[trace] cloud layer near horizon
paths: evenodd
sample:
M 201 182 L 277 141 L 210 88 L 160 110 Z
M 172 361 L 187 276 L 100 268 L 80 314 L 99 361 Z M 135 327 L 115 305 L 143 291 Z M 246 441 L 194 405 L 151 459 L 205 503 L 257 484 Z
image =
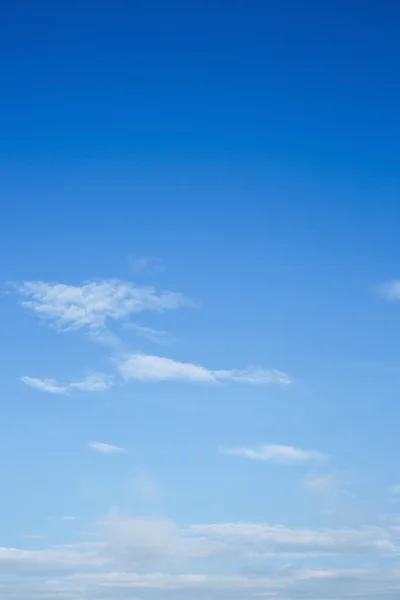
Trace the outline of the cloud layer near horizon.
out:
M 323 566 L 305 566 L 304 560 L 313 557 L 346 556 L 349 562 L 354 557 L 381 558 L 398 556 L 400 548 L 398 534 L 394 529 L 373 526 L 356 529 L 302 529 L 262 523 L 232 523 L 194 524 L 184 529 L 168 519 L 157 517 L 138 518 L 122 515 L 115 509 L 98 524 L 100 539 L 95 542 L 80 542 L 66 546 L 51 546 L 36 550 L 0 548 L 0 570 L 8 578 L 0 582 L 0 590 L 7 591 L 10 580 L 14 582 L 14 598 L 23 599 L 24 590 L 29 589 L 29 598 L 40 600 L 50 597 L 74 600 L 83 593 L 88 600 L 97 600 L 100 588 L 104 600 L 117 600 L 129 597 L 156 600 L 175 598 L 175 594 L 183 594 L 185 598 L 203 598 L 228 600 L 233 597 L 243 600 L 266 596 L 274 600 L 283 600 L 289 597 L 331 600 L 353 598 L 355 593 L 368 600 L 378 600 L 389 582 L 393 595 L 384 594 L 385 598 L 395 599 L 400 591 L 400 570 L 392 568 L 349 567 L 345 569 L 336 569 Z M 226 563 L 227 558 L 247 565 L 240 576 L 229 572 L 221 575 L 199 574 L 198 569 L 200 565 L 207 570 L 207 564 L 217 567 Z M 272 564 L 259 563 L 266 559 L 275 559 Z M 174 575 L 168 570 L 174 567 Z M 287 566 L 288 558 L 293 562 Z

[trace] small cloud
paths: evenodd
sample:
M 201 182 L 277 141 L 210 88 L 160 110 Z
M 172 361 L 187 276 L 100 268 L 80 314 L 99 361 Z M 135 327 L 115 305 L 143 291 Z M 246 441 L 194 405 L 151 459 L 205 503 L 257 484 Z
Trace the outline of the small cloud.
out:
M 152 342 L 161 345 L 170 343 L 170 337 L 167 331 L 152 328 L 133 323 L 128 323 L 125 328 L 135 331 L 138 336 L 147 339 Z
M 106 443 L 100 442 L 91 442 L 88 444 L 91 449 L 101 453 L 108 454 L 120 453 L 124 453 L 125 449 L 124 448 Z
M 63 521 L 74 521 L 78 518 L 75 516 L 62 516 L 61 519 Z
M 27 385 L 37 390 L 54 394 L 69 394 L 75 392 L 95 392 L 104 391 L 112 387 L 115 379 L 111 376 L 100 373 L 94 373 L 89 375 L 84 379 L 79 381 L 62 384 L 53 379 L 44 379 L 27 376 L 22 377 L 21 381 Z
M 99 373 L 95 373 L 86 377 L 84 380 L 77 382 L 69 384 L 69 389 L 72 391 L 85 391 L 90 392 L 103 391 L 109 389 L 113 384 L 113 377 L 111 376 Z
M 190 363 L 185 363 L 162 357 L 142 354 L 132 354 L 125 357 L 118 365 L 123 377 L 127 380 L 132 379 L 142 381 L 187 381 L 201 383 L 218 383 L 230 381 L 261 385 L 265 384 L 276 383 L 288 385 L 292 382 L 291 378 L 285 373 L 279 371 L 259 368 L 251 368 L 240 370 L 210 370 L 203 366 Z
M 306 482 L 306 487 L 311 491 L 318 494 L 324 494 L 333 492 L 337 487 L 337 483 L 336 478 L 331 475 L 318 475 L 307 478 Z
M 327 456 L 317 451 L 311 450 L 304 450 L 289 446 L 281 445 L 263 445 L 257 448 L 248 448 L 244 447 L 231 449 L 225 449 L 221 448 L 220 452 L 227 455 L 243 457 L 252 460 L 270 462 L 289 464 L 298 464 L 318 460 L 323 460 L 327 458 Z
M 27 534 L 22 537 L 24 537 L 28 539 L 37 540 L 41 540 L 46 538 L 47 536 L 43 534 Z
M 309 476 L 304 483 L 306 488 L 313 497 L 320 505 L 322 512 L 327 515 L 337 515 L 342 512 L 347 515 L 350 509 L 360 511 L 360 506 L 354 507 L 356 496 L 353 490 L 354 482 L 344 474 L 338 473 L 331 473 Z
M 392 280 L 392 281 L 384 283 L 378 286 L 377 285 L 377 290 L 380 295 L 384 298 L 389 301 L 400 301 L 400 280 Z
M 111 348 L 120 350 L 124 345 L 120 337 L 116 334 L 112 332 L 105 328 L 98 328 L 91 330 L 88 334 L 91 340 L 100 344 Z
M 132 315 L 146 310 L 161 312 L 180 308 L 186 306 L 195 306 L 195 303 L 178 292 L 164 291 L 158 292 L 153 286 L 141 286 L 119 280 L 112 280 L 92 281 L 77 286 L 58 283 L 48 283 L 40 281 L 23 282 L 14 286 L 17 291 L 24 299 L 20 304 L 31 310 L 40 318 L 47 321 L 58 330 L 66 331 L 84 329 L 93 335 L 94 329 L 104 327 L 108 319 L 116 321 L 128 319 Z
M 230 370 L 221 370 L 211 371 L 217 381 L 231 381 L 251 384 L 260 385 L 275 383 L 289 385 L 293 383 L 292 379 L 286 373 L 272 369 L 267 369 L 256 367 L 248 367 L 250 368 L 240 370 L 236 369 Z
M 21 378 L 22 382 L 31 387 L 40 391 L 56 394 L 64 394 L 68 393 L 68 387 L 60 385 L 53 379 L 43 379 L 27 376 Z

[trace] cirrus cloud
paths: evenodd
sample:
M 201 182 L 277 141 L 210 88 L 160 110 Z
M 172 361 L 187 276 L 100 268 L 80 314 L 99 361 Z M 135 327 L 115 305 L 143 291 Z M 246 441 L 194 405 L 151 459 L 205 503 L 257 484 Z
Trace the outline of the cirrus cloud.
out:
M 327 458 L 326 454 L 313 450 L 304 450 L 290 446 L 271 444 L 269 445 L 264 445 L 254 448 L 241 447 L 228 449 L 224 448 L 220 448 L 220 452 L 227 455 L 243 457 L 252 460 L 270 462 L 297 464 L 316 460 L 323 460 Z
M 112 376 L 100 373 L 94 373 L 81 380 L 62 384 L 53 379 L 47 378 L 39 378 L 27 376 L 22 377 L 21 381 L 27 385 L 39 391 L 56 394 L 69 394 L 75 392 L 93 392 L 104 391 L 112 387 L 114 380 Z

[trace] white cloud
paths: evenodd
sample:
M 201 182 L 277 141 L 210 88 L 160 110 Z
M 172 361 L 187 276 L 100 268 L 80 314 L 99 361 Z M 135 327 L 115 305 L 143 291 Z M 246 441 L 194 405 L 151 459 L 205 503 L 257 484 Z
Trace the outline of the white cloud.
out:
M 97 544 L 76 544 L 78 545 L 54 546 L 41 550 L 29 550 L 13 548 L 0 547 L 0 572 L 18 573 L 31 572 L 38 574 L 55 571 L 60 573 L 71 570 L 102 566 L 110 562 L 110 559 L 104 556 L 101 552 L 101 545 Z
M 134 354 L 125 358 L 119 365 L 122 374 L 125 379 L 135 379 L 143 381 L 172 380 L 186 380 L 200 382 L 215 382 L 215 379 L 211 372 L 203 367 L 188 363 L 179 362 L 166 358 L 148 355 L 138 354 Z
M 113 384 L 114 380 L 111 376 L 99 373 L 94 373 L 89 375 L 84 379 L 79 381 L 62 384 L 53 379 L 44 379 L 27 376 L 22 377 L 21 381 L 27 385 L 41 391 L 56 394 L 67 394 L 75 392 L 93 392 L 104 391 L 110 388 Z
M 34 597 L 43 600 L 50 597 L 72 600 L 83 597 L 87 600 L 97 600 L 101 596 L 102 600 L 172 600 L 184 598 L 188 600 L 256 600 L 263 598 L 270 600 L 336 600 L 347 600 L 358 598 L 365 600 L 397 600 L 400 592 L 400 576 L 398 570 L 378 567 L 336 569 L 316 566 L 299 568 L 272 566 L 259 575 L 233 574 L 201 574 L 189 572 L 183 574 L 118 572 L 94 573 L 80 573 L 51 580 L 43 588 L 43 596 Z
M 100 442 L 91 442 L 88 444 L 90 448 L 98 452 L 108 454 L 121 453 L 126 452 L 124 448 L 106 443 Z
M 64 386 L 60 385 L 53 379 L 43 379 L 25 376 L 20 379 L 23 383 L 40 391 L 57 394 L 64 394 L 68 393 L 68 386 Z
M 335 477 L 331 475 L 315 475 L 307 478 L 305 483 L 307 488 L 311 491 L 320 494 L 330 493 L 337 488 L 337 482 Z
M 351 487 L 353 486 L 353 482 L 349 478 L 340 473 L 331 473 L 329 474 L 321 474 L 309 476 L 305 481 L 306 488 L 314 494 L 322 498 L 323 497 L 326 499 L 330 498 L 332 502 L 337 504 L 339 496 L 353 497 L 354 495 L 351 491 Z
M 173 562 L 186 557 L 185 540 L 178 526 L 168 519 L 159 517 L 150 517 L 134 518 L 122 515 L 116 509 L 105 519 L 104 524 L 108 542 L 108 548 L 112 555 L 136 568 L 153 568 Z
M 264 523 L 254 523 L 242 522 L 207 524 L 194 524 L 182 529 L 174 522 L 162 517 L 134 518 L 113 511 L 103 523 L 112 554 L 128 560 L 134 567 L 157 568 L 162 564 L 166 566 L 199 559 L 212 561 L 227 558 L 259 561 L 266 558 L 300 558 L 336 555 L 396 555 L 400 552 L 397 540 L 389 529 L 376 526 L 370 526 L 357 529 L 337 529 L 327 528 L 313 529 L 289 527 Z
M 68 516 L 63 516 L 62 515 L 61 520 L 66 521 L 74 521 L 78 518 L 76 516 L 70 515 L 66 515 Z
M 387 282 L 378 286 L 378 291 L 386 300 L 393 301 L 400 301 L 400 280 L 392 280 L 394 281 Z
M 304 558 L 318 556 L 344 555 L 342 556 L 359 555 L 393 556 L 399 553 L 398 541 L 389 528 L 372 526 L 355 529 L 334 529 L 330 528 L 312 529 L 288 527 L 263 523 L 229 522 L 210 524 L 195 524 L 183 529 L 172 521 L 161 517 L 133 517 L 121 515 L 118 511 L 114 511 L 100 523 L 105 539 L 94 544 L 85 543 L 51 547 L 47 550 L 35 551 L 15 551 L 15 557 L 51 558 L 50 562 L 62 562 L 63 557 L 67 567 L 72 556 L 74 566 L 85 566 L 89 555 L 91 564 L 111 564 L 117 558 L 128 558 L 132 568 L 157 568 L 162 562 L 165 566 L 185 560 L 210 559 L 213 563 L 218 557 L 259 561 L 264 558 Z M 0 552 L 0 567 L 3 557 L 12 556 L 13 552 L 3 548 Z
M 289 565 L 284 567 L 274 566 L 265 568 L 265 572 L 253 574 L 200 574 L 196 572 L 176 573 L 149 573 L 122 571 L 79 572 L 41 580 L 24 577 L 10 583 L 6 580 L 1 590 L 4 600 L 47 600 L 51 599 L 74 600 L 81 598 L 88 600 L 166 600 L 258 600 L 266 598 L 270 600 L 342 600 L 353 600 L 358 597 L 364 600 L 398 600 L 400 592 L 400 575 L 398 570 L 380 566 L 372 567 L 336 569 L 316 566 L 295 568 Z
M 398 553 L 398 549 L 387 530 L 381 527 L 367 527 L 360 529 L 311 529 L 291 528 L 279 525 L 244 523 L 223 523 L 207 525 L 191 525 L 190 530 L 222 544 L 226 548 L 235 549 L 240 554 L 256 557 L 300 554 L 304 555 L 333 554 L 363 554 L 367 553 L 390 554 Z
M 184 528 L 165 518 L 138 518 L 125 516 L 114 510 L 101 524 L 99 532 L 104 534 L 100 542 L 52 546 L 41 550 L 27 550 L 15 548 L 0 548 L 0 596 L 6 600 L 31 598 L 35 600 L 54 598 L 73 600 L 83 597 L 87 600 L 122 600 L 128 598 L 135 600 L 165 600 L 175 598 L 194 600 L 255 600 L 262 598 L 273 600 L 330 600 L 360 598 L 364 600 L 397 600 L 400 596 L 400 570 L 391 560 L 399 554 L 399 541 L 391 528 L 367 527 L 356 529 L 298 528 L 247 522 L 197 524 Z M 333 568 L 329 557 L 337 557 L 348 565 L 346 569 Z M 373 558 L 380 567 L 351 567 L 351 559 L 359 566 L 361 556 L 368 566 Z M 318 556 L 318 563 L 306 562 Z
M 147 339 L 152 342 L 161 345 L 170 343 L 170 337 L 167 331 L 155 329 L 153 328 L 133 323 L 129 323 L 126 327 L 135 331 L 138 336 Z
M 132 283 L 113 279 L 109 280 L 87 282 L 80 286 L 67 285 L 59 283 L 31 282 L 25 282 L 16 286 L 18 292 L 27 299 L 22 301 L 22 305 L 31 309 L 40 317 L 51 322 L 55 326 L 63 330 L 79 329 L 84 328 L 93 329 L 104 326 L 107 319 L 118 320 L 126 319 L 135 313 L 147 310 L 160 311 L 175 309 L 185 306 L 194 306 L 193 302 L 180 293 L 167 291 L 157 292 L 153 286 L 138 286 Z
M 181 362 L 166 358 L 157 356 L 140 354 L 133 354 L 127 356 L 118 364 L 123 377 L 127 380 L 132 379 L 143 381 L 187 381 L 205 383 L 215 383 L 227 381 L 231 381 L 255 384 L 264 384 L 271 383 L 290 384 L 292 379 L 286 374 L 278 371 L 255 368 L 251 368 L 244 370 L 211 370 L 199 365 Z
M 211 371 L 217 381 L 231 380 L 232 381 L 260 385 L 272 383 L 276 383 L 288 385 L 292 383 L 290 376 L 283 372 L 271 369 L 266 369 L 255 367 L 248 367 L 250 368 L 239 370 L 221 370 Z
M 327 458 L 325 454 L 312 450 L 304 450 L 289 446 L 283 445 L 263 445 L 257 448 L 248 448 L 244 447 L 228 449 L 221 448 L 220 450 L 223 454 L 243 457 L 248 459 L 260 461 L 283 463 L 302 463 L 317 460 L 322 460 Z

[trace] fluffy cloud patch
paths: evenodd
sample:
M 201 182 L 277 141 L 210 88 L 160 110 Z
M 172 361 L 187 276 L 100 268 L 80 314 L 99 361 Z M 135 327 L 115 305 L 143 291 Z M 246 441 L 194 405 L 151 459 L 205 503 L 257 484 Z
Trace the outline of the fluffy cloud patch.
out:
M 232 381 L 260 385 L 274 383 L 289 385 L 292 381 L 288 375 L 280 371 L 256 368 L 252 368 L 241 370 L 210 370 L 203 366 L 176 361 L 168 358 L 142 354 L 133 354 L 125 357 L 119 364 L 119 368 L 125 380 L 133 379 L 141 381 L 186 381 L 198 383 L 219 383 L 227 381 Z
M 79 381 L 62 384 L 53 379 L 44 379 L 27 376 L 22 377 L 21 381 L 27 385 L 41 391 L 56 394 L 69 394 L 75 392 L 95 392 L 104 391 L 112 387 L 114 380 L 111 376 L 99 373 L 94 373 Z
M 37 315 L 63 330 L 75 330 L 85 328 L 94 329 L 104 326 L 107 319 L 118 320 L 126 319 L 133 314 L 147 310 L 160 311 L 175 309 L 194 304 L 181 293 L 168 291 L 157 292 L 155 288 L 150 286 L 139 286 L 129 282 L 113 279 L 109 280 L 87 282 L 79 286 L 69 285 L 59 283 L 33 282 L 25 282 L 17 286 L 17 290 L 24 298 L 22 305 L 34 311 Z
M 317 451 L 311 450 L 303 450 L 291 446 L 281 445 L 263 445 L 256 448 L 251 448 L 243 447 L 227 449 L 221 448 L 220 452 L 227 455 L 238 456 L 252 460 L 261 461 L 281 463 L 293 464 L 325 459 L 326 455 Z

